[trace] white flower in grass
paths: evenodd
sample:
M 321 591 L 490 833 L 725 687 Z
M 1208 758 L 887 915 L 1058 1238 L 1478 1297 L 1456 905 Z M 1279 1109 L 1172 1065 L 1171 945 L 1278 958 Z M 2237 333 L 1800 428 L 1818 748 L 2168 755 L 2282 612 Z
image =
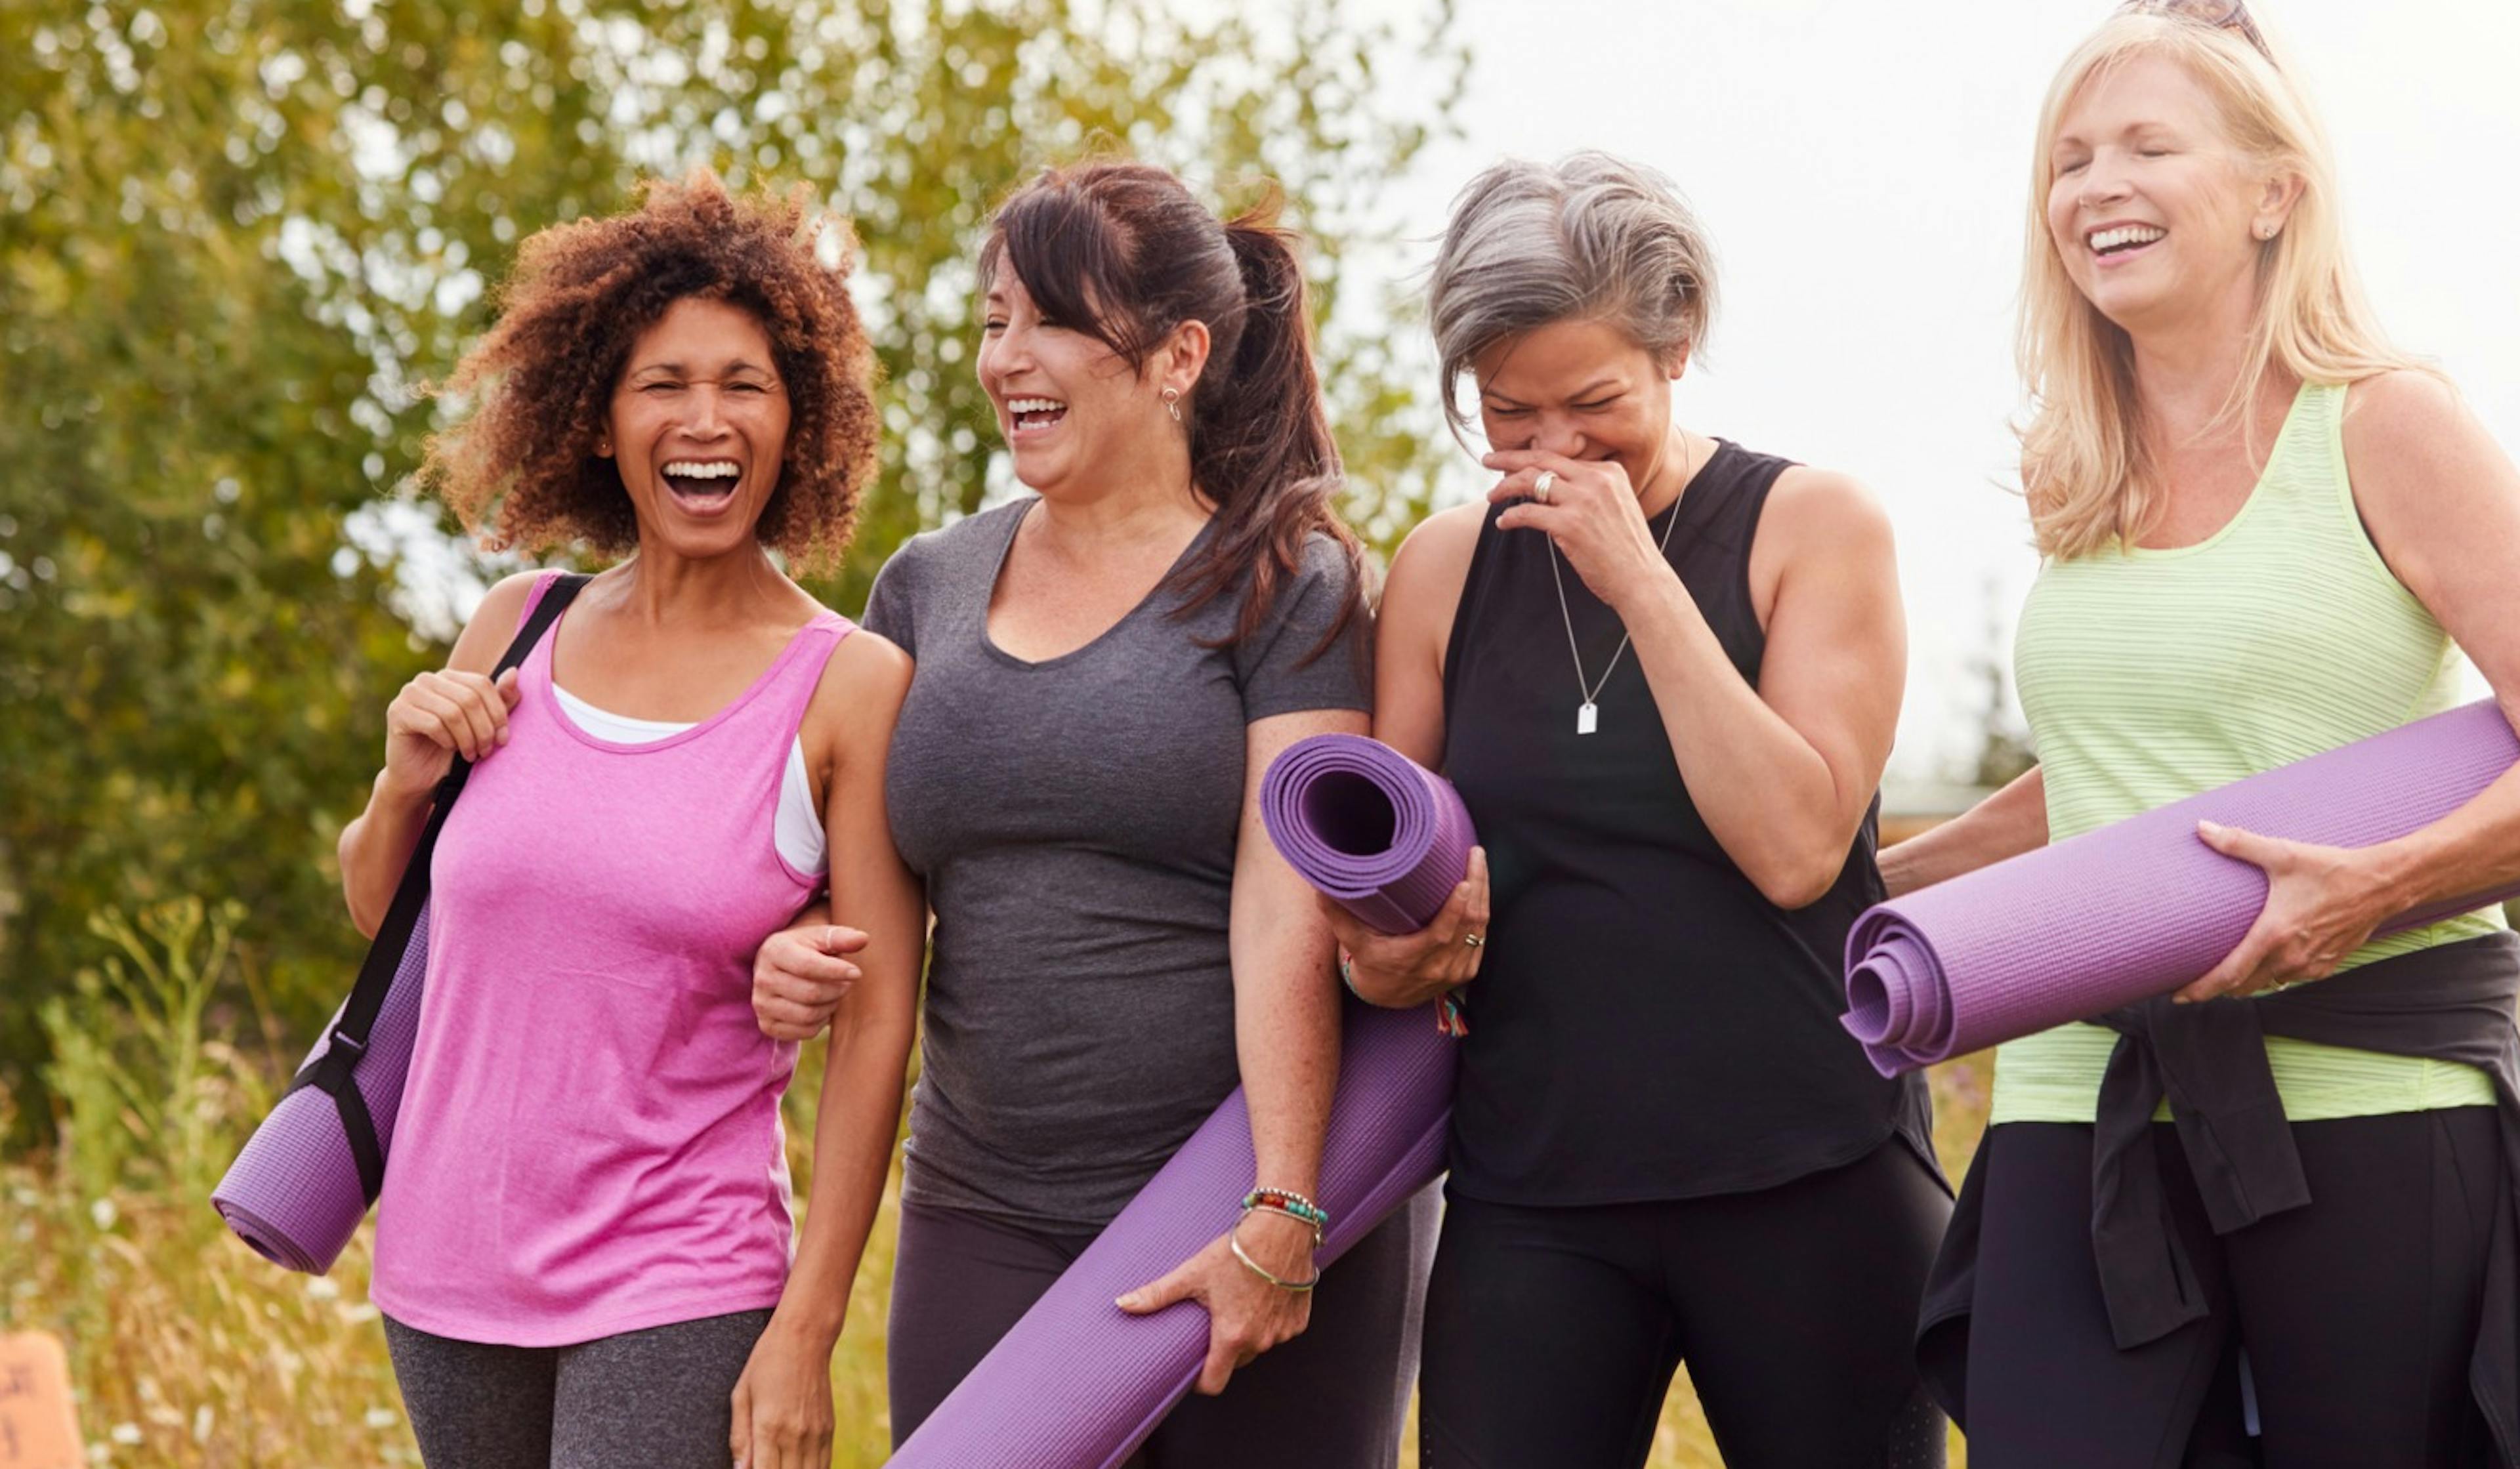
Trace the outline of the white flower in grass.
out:
M 197 1407 L 192 1426 L 193 1438 L 197 1444 L 206 1444 L 210 1436 L 214 1422 L 214 1415 L 211 1406 L 205 1403 Z
M 394 1427 L 398 1421 L 398 1416 L 391 1408 L 377 1406 L 367 1410 L 364 1421 L 369 1428 L 377 1430 L 385 1430 Z
M 333 1301 L 338 1299 L 340 1292 L 338 1284 L 327 1276 L 310 1276 L 307 1282 L 306 1290 L 310 1298 L 321 1301 Z
M 100 1231 L 111 1230 L 118 1218 L 118 1211 L 111 1198 L 99 1198 L 91 1204 L 90 1214 L 95 1227 Z
M 109 1436 L 112 1443 L 127 1447 L 140 1445 L 143 1441 L 142 1429 L 136 1424 L 128 1421 L 114 1425 L 111 1430 Z

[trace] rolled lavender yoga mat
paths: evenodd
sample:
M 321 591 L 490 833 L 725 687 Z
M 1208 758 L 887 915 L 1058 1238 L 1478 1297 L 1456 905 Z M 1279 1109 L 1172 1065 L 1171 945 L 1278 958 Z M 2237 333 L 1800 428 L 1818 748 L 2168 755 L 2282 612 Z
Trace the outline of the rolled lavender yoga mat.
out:
M 1274 844 L 1299 875 L 1377 932 L 1406 933 L 1420 930 L 1441 909 L 1463 874 L 1475 836 L 1467 812 L 1450 782 L 1379 741 L 1359 735 L 1332 734 L 1308 737 L 1283 750 L 1264 775 L 1259 798 L 1264 824 Z
M 369 1208 L 338 1108 L 331 1095 L 312 1087 L 287 1093 L 257 1129 L 212 1194 L 212 1204 L 236 1234 L 264 1257 L 288 1269 L 322 1275 L 336 1261 Z M 353 1074 L 382 1147 L 388 1149 L 416 1039 L 427 961 L 428 910 L 424 906 Z M 328 1050 L 338 1012 L 305 1061 L 309 1064 Z
M 1162 1276 L 1235 1224 L 1256 1167 L 1244 1096 L 1237 1090 L 887 1462 L 895 1469 L 1109 1469 L 1127 1458 L 1194 1382 L 1207 1351 L 1209 1317 L 1195 1303 L 1183 1302 L 1148 1316 L 1128 1316 L 1113 1304 L 1118 1295 Z M 1429 1024 L 1425 1010 L 1382 1010 L 1351 1002 L 1346 1009 L 1340 1077 L 1324 1150 L 1317 1200 L 1332 1218 L 1319 1260 L 1327 1266 L 1442 1172 L 1455 1063 L 1455 1044 Z
M 233 1231 L 262 1256 L 288 1269 L 321 1275 L 337 1261 L 382 1183 L 401 1096 L 416 1043 L 427 963 L 430 874 L 435 844 L 472 767 L 461 753 L 451 753 L 449 767 L 432 791 L 432 806 L 348 996 L 280 1100 L 255 1132 L 213 1192 L 211 1203 Z M 518 667 L 590 578 L 566 573 L 538 582 L 520 625 L 491 673 L 494 678 Z
M 1119 1294 L 1160 1277 L 1235 1224 L 1255 1166 L 1246 1103 L 1238 1090 L 1201 1127 L 889 1461 L 897 1469 L 1109 1469 L 1125 1460 L 1194 1382 L 1205 1356 L 1210 1321 L 1194 1303 L 1133 1318 L 1112 1304 Z M 1270 838 L 1298 873 L 1380 932 L 1416 932 L 1439 912 L 1463 873 L 1474 835 L 1466 811 L 1449 783 L 1370 737 L 1327 734 L 1290 745 L 1264 774 L 1259 800 Z M 1350 1002 L 1344 1015 L 1341 1072 L 1323 1152 L 1318 1200 L 1332 1220 L 1318 1258 L 1326 1267 L 1442 1172 L 1457 1044 L 1420 1009 L 1397 1012 Z
M 2266 901 L 2269 881 L 2257 866 L 2216 853 L 2196 834 L 2200 820 L 2301 842 L 2352 848 L 2383 843 L 2428 824 L 2470 800 L 2520 759 L 2520 741 L 2494 701 L 2465 706 L 2223 786 L 1872 908 L 1858 920 L 1849 939 L 1847 1025 L 1883 1075 L 1892 1075 L 2166 994 L 2201 977 L 2243 939 Z M 2396 917 L 2381 932 L 2411 928 L 2514 896 L 2507 890 L 2467 895 Z

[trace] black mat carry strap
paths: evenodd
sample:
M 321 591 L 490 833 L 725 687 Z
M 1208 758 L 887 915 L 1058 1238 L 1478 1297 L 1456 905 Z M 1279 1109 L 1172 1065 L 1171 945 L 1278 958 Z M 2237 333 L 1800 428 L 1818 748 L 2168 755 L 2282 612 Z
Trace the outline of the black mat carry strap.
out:
M 453 756 L 449 772 L 434 788 L 432 807 L 384 919 L 377 931 L 352 991 L 332 1030 L 325 1050 L 296 1074 L 288 1091 L 312 1088 L 333 1096 L 357 1167 L 366 1200 L 373 1206 L 382 1188 L 385 1155 L 364 1097 L 354 1083 L 354 1069 L 367 1050 L 370 1036 L 429 896 L 431 856 L 453 804 L 468 779 L 472 765 L 459 752 Z M 493 670 L 492 680 L 518 666 L 589 579 L 585 574 L 568 574 L 552 581 Z

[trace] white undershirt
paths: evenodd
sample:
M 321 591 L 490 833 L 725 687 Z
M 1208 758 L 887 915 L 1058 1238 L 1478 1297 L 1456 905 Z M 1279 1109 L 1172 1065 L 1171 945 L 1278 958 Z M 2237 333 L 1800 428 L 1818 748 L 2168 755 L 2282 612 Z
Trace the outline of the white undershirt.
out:
M 820 813 L 814 807 L 800 736 L 790 747 L 778 801 L 774 825 L 774 846 L 782 858 L 800 873 L 819 873 L 825 870 L 826 839 Z M 562 714 L 585 733 L 619 744 L 651 743 L 695 728 L 695 724 L 634 719 L 602 710 L 553 684 Z

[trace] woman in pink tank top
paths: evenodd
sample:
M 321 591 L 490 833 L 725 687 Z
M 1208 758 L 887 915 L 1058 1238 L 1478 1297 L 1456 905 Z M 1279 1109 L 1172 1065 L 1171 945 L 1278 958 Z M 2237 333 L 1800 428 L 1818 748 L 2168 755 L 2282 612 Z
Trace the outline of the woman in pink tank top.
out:
M 339 856 L 352 915 L 369 929 L 384 912 L 454 751 L 479 763 L 435 850 L 422 1023 L 380 1204 L 373 1289 L 425 1460 L 446 1466 L 828 1464 L 832 1423 L 828 1368 L 891 1154 L 923 946 L 922 899 L 886 834 L 883 765 L 911 666 L 903 652 L 820 606 L 771 559 L 829 564 L 844 545 L 877 443 L 868 345 L 838 271 L 816 261 L 817 222 L 791 202 L 735 200 L 704 174 L 652 190 L 634 213 L 553 228 L 525 243 L 502 318 L 455 375 L 474 411 L 433 446 L 428 472 L 467 525 L 526 549 L 578 545 L 628 558 L 592 580 L 518 670 L 492 682 L 486 671 L 556 574 L 515 575 L 489 592 L 443 671 L 415 678 L 387 710 L 386 757 L 366 811 L 343 831 Z M 828 884 L 835 916 L 822 957 L 852 990 L 831 1044 L 805 1227 L 794 1229 L 780 1106 L 795 1048 L 764 1038 L 750 1009 L 752 953 Z

